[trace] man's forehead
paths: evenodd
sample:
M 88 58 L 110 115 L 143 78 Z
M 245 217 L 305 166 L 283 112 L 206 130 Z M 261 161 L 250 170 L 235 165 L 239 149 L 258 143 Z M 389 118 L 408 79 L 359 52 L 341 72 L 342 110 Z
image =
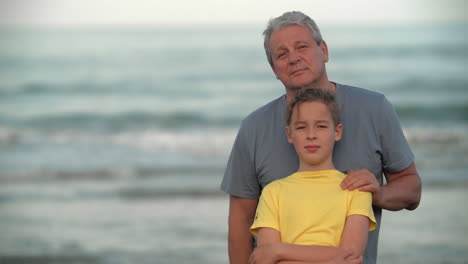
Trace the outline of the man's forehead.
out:
M 291 37 L 294 37 L 294 40 L 298 40 L 296 41 L 303 40 L 308 40 L 312 38 L 313 40 L 313 34 L 312 30 L 308 27 L 304 25 L 290 25 L 274 31 L 273 31 L 270 37 L 270 44 L 272 44 L 272 40 L 276 40 L 286 35 L 287 35 L 288 39 L 291 39 Z

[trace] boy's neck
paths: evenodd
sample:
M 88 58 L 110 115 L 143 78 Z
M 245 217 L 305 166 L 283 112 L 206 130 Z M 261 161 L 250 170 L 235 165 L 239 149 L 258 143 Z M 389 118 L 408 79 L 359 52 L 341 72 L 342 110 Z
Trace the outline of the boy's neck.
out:
M 309 171 L 315 171 L 332 170 L 336 170 L 336 169 L 333 164 L 333 163 L 330 162 L 329 164 L 317 164 L 315 165 L 311 164 L 307 164 L 300 162 L 298 172 Z

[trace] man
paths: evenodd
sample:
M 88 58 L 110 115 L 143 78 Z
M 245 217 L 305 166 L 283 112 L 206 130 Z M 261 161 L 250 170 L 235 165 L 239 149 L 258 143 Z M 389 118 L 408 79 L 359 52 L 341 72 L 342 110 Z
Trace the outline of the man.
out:
M 394 210 L 408 209 L 413 211 L 419 204 L 421 193 L 421 182 L 414 163 L 414 157 L 403 134 L 396 114 L 392 106 L 383 95 L 359 88 L 329 82 L 325 65 L 329 58 L 328 49 L 315 22 L 307 16 L 299 12 L 288 12 L 270 21 L 264 33 L 265 37 L 264 45 L 268 60 L 276 77 L 284 84 L 286 94 L 255 111 L 243 120 L 232 150 L 221 186 L 222 190 L 230 194 L 229 225 L 229 255 L 231 263 L 247 263 L 253 248 L 253 241 L 249 229 L 252 223 L 260 194 L 264 186 L 273 181 L 290 175 L 298 170 L 298 159 L 294 149 L 288 142 L 284 130 L 286 123 L 283 118 L 286 106 L 294 97 L 298 87 L 320 88 L 334 93 L 338 103 L 344 129 L 342 139 L 334 147 L 333 161 L 337 169 L 349 175 L 342 183 L 342 189 L 367 191 L 372 192 L 374 211 L 378 224 L 377 229 L 369 233 L 368 243 L 363 258 L 365 263 L 375 263 L 377 256 L 377 246 L 381 217 L 381 209 Z M 388 182 L 383 186 L 383 174 Z M 260 248 L 256 250 L 267 250 Z

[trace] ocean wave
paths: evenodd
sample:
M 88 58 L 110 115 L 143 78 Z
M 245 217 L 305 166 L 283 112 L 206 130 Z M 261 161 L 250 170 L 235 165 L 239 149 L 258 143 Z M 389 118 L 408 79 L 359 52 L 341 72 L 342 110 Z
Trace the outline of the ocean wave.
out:
M 7 147 L 29 147 L 34 146 L 38 151 L 42 148 L 53 148 L 57 151 L 74 146 L 90 147 L 99 150 L 107 147 L 112 154 L 111 147 L 123 147 L 127 148 L 126 152 L 130 152 L 132 148 L 137 151 L 147 152 L 168 153 L 182 153 L 186 155 L 200 157 L 223 157 L 227 156 L 231 148 L 237 132 L 237 128 L 222 128 L 212 129 L 208 128 L 204 129 L 191 128 L 178 130 L 144 129 L 140 131 L 128 131 L 109 133 L 97 133 L 86 131 L 83 132 L 71 130 L 65 131 L 41 131 L 6 128 L 0 126 L 0 145 Z M 114 148 L 114 152 L 119 150 Z
M 221 175 L 225 167 L 215 166 L 207 166 L 199 165 L 191 166 L 177 165 L 179 166 L 153 167 L 118 168 L 87 169 L 77 170 L 55 169 L 42 169 L 14 171 L 0 171 L 0 181 L 9 182 L 28 182 L 32 183 L 36 182 L 61 181 L 73 182 L 74 181 L 104 181 L 125 180 L 138 179 L 155 178 L 179 175 Z
M 189 127 L 203 127 L 207 126 L 214 127 L 231 127 L 240 125 L 241 117 L 229 115 L 223 116 L 211 116 L 195 111 L 185 111 L 165 113 L 155 113 L 140 111 L 130 111 L 124 112 L 105 114 L 95 113 L 77 112 L 71 113 L 49 114 L 37 115 L 29 117 L 18 117 L 13 119 L 12 116 L 0 115 L 0 122 L 16 127 L 42 129 L 49 131 L 55 129 L 68 129 L 87 130 L 110 131 L 140 128 L 139 129 L 154 127 L 160 127 L 170 129 Z
M 342 59 L 351 60 L 356 58 L 365 59 L 370 59 L 374 60 L 376 57 L 392 59 L 399 58 L 420 57 L 425 56 L 433 58 L 434 57 L 458 59 L 464 57 L 468 57 L 468 52 L 466 48 L 467 42 L 463 43 L 425 43 L 417 45 L 413 43 L 398 43 L 398 45 L 392 44 L 384 44 L 370 45 L 367 43 L 362 43 L 356 44 L 357 49 L 353 52 L 349 52 L 349 45 L 333 49 L 333 54 L 335 54 L 338 59 Z
M 11 145 L 13 145 L 19 143 L 20 139 L 24 134 L 24 130 L 23 132 L 19 130 L 11 128 L 1 127 L 0 128 L 0 144 Z
M 131 189 L 121 190 L 117 192 L 119 198 L 131 200 L 150 199 L 156 199 L 179 198 L 200 198 L 215 197 L 226 196 L 225 192 L 215 189 L 197 189 L 194 188 L 190 189 L 169 189 L 161 190 L 135 189 Z
M 163 94 L 161 90 L 155 88 L 141 80 L 137 81 L 133 85 L 131 80 L 123 79 L 103 81 L 94 80 L 94 81 L 67 80 L 55 81 L 39 81 L 13 82 L 0 86 L 0 95 L 4 98 L 14 98 L 20 96 L 70 96 L 77 95 L 81 96 L 86 95 L 91 96 L 104 95 L 102 96 L 116 95 L 120 95 L 124 96 L 129 95 L 144 95 L 157 96 Z
M 468 134 L 468 126 L 451 124 L 447 125 L 447 127 L 443 127 L 441 123 L 440 126 L 413 126 L 404 128 L 404 132 L 407 139 L 411 144 L 425 145 L 428 146 L 436 144 L 448 144 L 454 146 L 458 148 L 468 148 L 468 144 L 467 140 Z
M 127 200 L 153 200 L 175 198 L 188 198 L 192 199 L 214 197 L 219 197 L 226 196 L 226 194 L 216 188 L 208 189 L 207 188 L 203 189 L 195 187 L 189 188 L 168 188 L 162 189 L 156 187 L 152 189 L 146 186 L 146 188 L 134 189 L 127 188 L 115 190 L 77 190 L 79 191 L 67 190 L 66 194 L 59 192 L 45 191 L 13 192 L 4 192 L 0 193 L 0 202 L 18 202 L 33 201 L 37 202 L 50 201 L 62 202 L 81 201 L 110 200 L 120 199 Z
M 84 255 L 82 256 L 60 256 L 55 254 L 47 255 L 39 254 L 41 255 L 33 255 L 29 256 L 25 255 L 6 255 L 0 256 L 0 263 L 5 264 L 45 264 L 54 263 L 59 264 L 57 263 L 78 264 L 94 264 L 103 263 L 96 257 Z
M 429 121 L 433 123 L 440 121 L 444 122 L 451 121 L 460 121 L 464 123 L 468 123 L 468 101 L 463 103 L 457 103 L 438 105 L 425 105 L 415 104 L 397 105 L 396 110 L 399 116 L 403 120 L 411 120 L 420 122 Z
M 424 183 L 424 188 L 433 189 L 444 189 L 442 190 L 448 189 L 446 190 L 453 189 L 468 189 L 468 179 L 461 179 L 457 180 L 451 179 L 448 180 L 446 179 L 442 180 L 434 180 L 428 181 Z
M 111 142 L 118 144 L 123 144 L 133 146 L 145 150 L 155 150 L 173 152 L 182 152 L 205 156 L 206 155 L 219 155 L 226 156 L 232 146 L 236 132 L 235 130 L 193 130 L 192 131 L 182 132 L 162 132 L 162 131 L 155 133 L 150 131 L 141 133 L 125 133 L 117 135 L 111 137 Z
M 162 111 L 158 112 L 148 111 L 129 111 L 104 113 L 92 112 L 69 112 L 34 114 L 27 115 L 13 116 L 9 114 L 0 114 L 0 122 L 3 126 L 16 127 L 19 129 L 34 129 L 46 131 L 74 129 L 76 131 L 95 131 L 110 132 L 132 130 L 141 130 L 155 128 L 163 128 L 169 130 L 199 128 L 238 128 L 245 112 L 242 110 L 233 113 L 230 109 L 220 109 L 219 112 L 209 112 L 217 106 L 208 106 L 208 109 L 196 109 L 188 111 L 184 110 Z M 468 122 L 468 101 L 455 102 L 448 100 L 444 104 L 416 102 L 417 103 L 395 103 L 394 105 L 399 116 L 403 121 L 408 120 L 437 122 L 438 121 L 457 121 Z M 0 134 L 0 138 L 7 136 Z

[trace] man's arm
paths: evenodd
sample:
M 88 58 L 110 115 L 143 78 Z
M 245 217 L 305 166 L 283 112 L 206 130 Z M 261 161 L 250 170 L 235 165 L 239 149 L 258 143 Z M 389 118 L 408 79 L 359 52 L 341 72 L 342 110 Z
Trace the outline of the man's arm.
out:
M 253 238 L 250 232 L 250 228 L 253 222 L 254 217 L 258 202 L 258 200 L 241 198 L 231 195 L 230 198 L 230 202 L 228 222 L 228 245 L 229 259 L 231 264 L 244 264 L 248 263 L 249 257 L 253 250 Z
M 421 180 L 413 161 L 408 168 L 396 173 L 389 173 L 385 172 L 385 176 L 387 180 L 387 184 L 380 187 L 374 175 L 367 170 L 348 171 L 348 176 L 343 181 L 341 185 L 343 189 L 353 190 L 358 189 L 361 191 L 367 191 L 372 193 L 373 199 L 373 205 L 389 210 L 396 211 L 404 209 L 413 210 L 417 208 L 420 202 L 421 196 Z
M 417 208 L 420 202 L 422 189 L 421 180 L 415 166 L 414 161 L 410 166 L 402 171 L 395 173 L 384 173 L 387 180 L 387 184 L 381 187 L 381 192 L 375 204 L 376 205 L 385 209 L 395 211 L 403 209 L 413 210 Z

